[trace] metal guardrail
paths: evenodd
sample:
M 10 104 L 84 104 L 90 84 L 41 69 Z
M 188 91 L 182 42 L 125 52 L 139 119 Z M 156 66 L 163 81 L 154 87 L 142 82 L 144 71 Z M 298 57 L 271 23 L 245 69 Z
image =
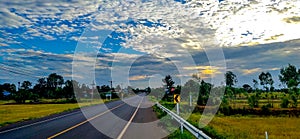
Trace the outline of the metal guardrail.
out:
M 181 127 L 181 131 L 183 131 L 183 127 L 185 128 L 197 138 L 200 139 L 212 139 L 200 130 L 192 125 L 188 122 L 173 112 L 163 106 L 157 102 L 158 103 L 156 103 L 159 108 L 160 108 L 165 112 L 166 112 L 179 123 L 180 123 Z

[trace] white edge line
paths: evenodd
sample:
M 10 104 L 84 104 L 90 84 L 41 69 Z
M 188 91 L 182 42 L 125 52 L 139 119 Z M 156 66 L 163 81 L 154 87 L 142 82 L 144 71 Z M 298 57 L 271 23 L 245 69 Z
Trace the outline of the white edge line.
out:
M 121 139 L 125 133 L 127 129 L 131 123 L 137 112 L 144 98 L 145 97 L 143 97 L 136 109 L 134 113 L 130 119 L 127 123 L 125 127 L 124 127 L 122 131 L 117 138 L 117 139 Z

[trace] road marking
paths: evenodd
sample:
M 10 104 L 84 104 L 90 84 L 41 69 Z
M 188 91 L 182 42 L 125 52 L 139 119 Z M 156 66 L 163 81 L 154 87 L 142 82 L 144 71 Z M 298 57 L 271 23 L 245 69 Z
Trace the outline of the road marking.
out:
M 117 139 L 121 139 L 125 133 L 130 124 L 135 116 L 144 98 L 144 96 L 141 101 L 140 100 L 139 104 L 136 109 L 134 113 L 126 125 L 121 132 L 117 138 Z
M 79 127 L 79 126 L 84 124 L 94 119 L 107 113 L 110 112 L 110 111 L 115 109 L 125 104 L 126 103 L 123 103 L 115 107 L 105 111 L 106 112 L 103 112 L 93 117 L 88 119 L 73 126 L 58 133 L 47 138 L 48 139 L 52 139 L 69 131 L 77 127 Z
M 53 118 L 52 118 L 45 120 L 30 124 L 21 126 L 19 127 L 13 128 L 8 130 L 2 131 L 0 133 L 1 134 L 12 131 L 20 129 L 27 127 L 28 127 L 39 124 L 50 121 L 58 119 L 71 115 L 82 112 L 80 111 L 76 111 L 78 112 L 71 112 L 71 113 L 60 116 Z

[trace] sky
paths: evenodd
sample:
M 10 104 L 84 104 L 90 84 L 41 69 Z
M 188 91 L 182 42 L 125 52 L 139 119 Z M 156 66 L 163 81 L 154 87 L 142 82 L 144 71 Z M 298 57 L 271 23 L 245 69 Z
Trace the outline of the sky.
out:
M 275 88 L 279 87 L 278 77 L 280 68 L 286 67 L 288 63 L 300 67 L 299 53 L 300 49 L 300 0 L 265 0 L 261 1 L 249 0 L 202 0 L 198 1 L 192 0 L 183 1 L 177 0 L 141 0 L 137 1 L 131 0 L 110 1 L 98 0 L 83 1 L 73 0 L 29 0 L 25 1 L 17 0 L 0 0 L 0 83 L 16 83 L 28 80 L 36 84 L 37 79 L 47 76 L 52 73 L 57 73 L 67 79 L 73 79 L 83 83 L 90 84 L 94 81 L 97 85 L 109 84 L 112 79 L 114 87 L 119 84 L 122 88 L 128 85 L 142 88 L 147 86 L 156 87 L 162 86 L 162 78 L 167 75 L 171 75 L 177 84 L 183 84 L 194 74 L 207 81 L 217 85 L 224 84 L 224 75 L 225 71 L 231 71 L 237 76 L 238 82 L 236 86 L 241 86 L 246 83 L 253 85 L 252 80 L 257 79 L 260 72 L 270 72 L 275 82 Z

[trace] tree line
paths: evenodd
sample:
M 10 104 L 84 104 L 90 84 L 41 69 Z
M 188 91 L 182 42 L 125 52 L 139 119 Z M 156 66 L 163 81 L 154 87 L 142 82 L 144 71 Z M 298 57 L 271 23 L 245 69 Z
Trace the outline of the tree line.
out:
M 227 71 L 224 76 L 225 81 L 226 85 L 222 88 L 222 86 L 216 86 L 201 79 L 196 74 L 192 75 L 193 79 L 189 80 L 182 86 L 179 85 L 175 86 L 175 83 L 170 75 L 167 75 L 162 81 L 164 86 L 160 88 L 153 89 L 155 94 L 158 97 L 162 95 L 155 92 L 164 92 L 162 96 L 162 100 L 167 101 L 173 101 L 173 95 L 183 93 L 191 93 L 194 97 L 198 96 L 197 100 L 197 104 L 201 106 L 208 104 L 217 104 L 222 101 L 222 106 L 227 107 L 232 107 L 229 105 L 236 102 L 237 96 L 242 94 L 246 97 L 242 98 L 247 100 L 249 108 L 259 108 L 259 99 L 267 99 L 268 101 L 266 105 L 262 106 L 262 108 L 273 108 L 273 100 L 277 99 L 281 101 L 280 107 L 285 108 L 291 107 L 296 108 L 298 104 L 298 100 L 300 92 L 298 87 L 300 82 L 300 69 L 297 69 L 295 65 L 288 64 L 288 66 L 281 68 L 278 76 L 281 83 L 280 88 L 275 89 L 273 77 L 270 72 L 266 71 L 260 73 L 257 78 L 252 80 L 252 83 L 247 84 L 243 84 L 242 87 L 237 87 L 236 85 L 238 81 L 237 76 L 231 71 Z M 208 102 L 211 90 L 216 90 L 218 89 L 222 89 L 225 91 L 224 95 L 221 99 L 216 97 L 217 98 L 212 99 L 211 98 L 212 102 Z M 279 92 L 283 93 L 283 96 L 278 96 L 273 92 Z
M 64 80 L 63 76 L 53 73 L 45 77 L 38 79 L 35 85 L 31 82 L 27 80 L 22 82 L 18 82 L 18 86 L 14 85 L 16 84 L 8 83 L 0 84 L 0 100 L 10 100 L 12 99 L 16 101 L 16 103 L 25 103 L 27 99 L 34 103 L 38 103 L 41 98 L 48 99 L 55 99 L 66 98 L 67 102 L 76 102 L 75 96 L 78 98 L 90 98 L 92 90 L 87 84 L 81 84 L 75 80 Z M 101 86 L 96 86 L 94 93 L 98 92 L 102 96 L 100 97 L 105 97 L 103 94 L 106 92 L 110 91 L 114 92 L 116 88 L 112 88 L 106 84 Z M 120 86 L 117 86 L 116 89 L 120 91 Z M 113 94 L 113 98 L 117 95 Z
M 263 97 L 268 99 L 268 104 L 263 107 L 265 107 L 269 108 L 273 107 L 273 103 L 272 103 L 274 99 L 279 99 L 279 97 L 278 96 L 273 94 L 273 92 L 280 92 L 284 93 L 284 97 L 280 97 L 281 101 L 282 101 L 280 106 L 283 108 L 291 107 L 296 108 L 298 104 L 298 100 L 300 92 L 298 91 L 300 91 L 298 87 L 300 82 L 300 69 L 297 69 L 295 65 L 288 64 L 288 66 L 280 69 L 280 73 L 278 76 L 281 83 L 279 86 L 282 88 L 276 89 L 274 86 L 274 81 L 271 74 L 268 72 L 262 72 L 258 75 L 258 79 L 253 79 L 252 82 L 253 86 L 249 85 L 250 84 L 245 84 L 240 88 L 232 87 L 237 83 L 237 79 L 236 75 L 229 71 L 225 74 L 226 83 L 226 87 L 225 94 L 228 99 L 235 99 L 237 94 L 244 92 L 252 93 L 253 95 L 249 96 L 248 99 L 249 106 L 253 108 L 257 108 L 258 107 L 259 99 L 263 99 L 262 98 L 261 94 L 263 93 L 267 96 Z M 258 88 L 260 84 L 262 89 Z M 272 100 L 272 102 L 269 101 L 270 97 Z

